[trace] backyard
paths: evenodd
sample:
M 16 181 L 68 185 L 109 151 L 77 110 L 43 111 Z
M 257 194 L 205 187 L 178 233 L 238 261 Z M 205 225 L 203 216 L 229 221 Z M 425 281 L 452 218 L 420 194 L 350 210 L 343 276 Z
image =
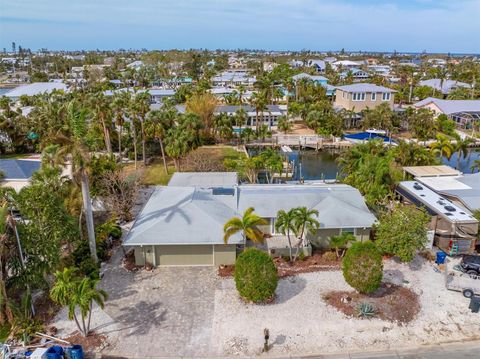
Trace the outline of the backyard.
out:
M 260 354 L 263 344 L 263 329 L 268 328 L 270 332 L 271 355 L 292 355 L 410 347 L 443 342 L 478 338 L 477 334 L 480 328 L 477 315 L 470 313 L 468 302 L 460 293 L 445 290 L 443 273 L 436 272 L 434 264 L 418 256 L 411 264 L 403 264 L 391 259 L 384 261 L 384 281 L 412 291 L 418 296 L 420 306 L 418 314 L 408 323 L 394 322 L 378 318 L 362 319 L 355 316 L 347 316 L 328 303 L 324 296 L 333 291 L 351 291 L 339 270 L 305 273 L 280 279 L 274 303 L 262 305 L 248 304 L 239 298 L 233 279 L 219 277 L 215 268 L 203 267 L 158 268 L 151 271 L 142 270 L 131 272 L 121 266 L 122 255 L 120 250 L 105 267 L 101 287 L 109 292 L 110 296 L 103 311 L 97 308 L 93 316 L 95 332 L 107 336 L 107 344 L 102 352 L 111 355 L 145 357 L 153 355 L 170 357 L 187 356 L 248 356 Z M 60 335 L 67 336 L 76 328 L 73 323 L 65 320 L 65 313 L 63 309 L 57 317 L 56 324 Z

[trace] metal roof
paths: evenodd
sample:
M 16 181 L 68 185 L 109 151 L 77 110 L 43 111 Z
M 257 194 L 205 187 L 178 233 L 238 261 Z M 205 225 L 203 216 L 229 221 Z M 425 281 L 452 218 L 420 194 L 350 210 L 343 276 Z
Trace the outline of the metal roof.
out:
M 449 80 L 447 79 L 443 80 L 443 84 L 441 79 L 427 79 L 429 80 L 424 80 L 419 82 L 420 87 L 421 86 L 427 86 L 435 89 L 442 92 L 442 94 L 449 94 L 450 91 L 456 88 L 462 87 L 463 88 L 471 88 L 471 86 L 470 85 L 466 83 L 453 80 Z
M 444 114 L 449 115 L 457 113 L 468 112 L 480 112 L 480 100 L 449 100 L 439 99 L 430 97 L 425 99 L 414 104 L 415 107 L 419 108 L 427 105 L 432 103 L 438 107 Z
M 136 220 L 123 245 L 182 245 L 205 244 L 223 244 L 223 226 L 228 220 L 236 215 L 235 209 L 235 197 L 231 195 L 213 195 L 211 190 L 205 190 L 192 187 L 157 187 Z M 239 233 L 230 238 L 229 243 L 242 243 L 242 238 Z
M 328 79 L 326 77 L 317 75 L 310 75 L 305 73 L 301 73 L 291 77 L 295 81 L 305 78 L 311 79 L 313 81 L 328 81 Z
M 449 166 L 445 165 L 438 165 L 436 166 L 407 166 L 403 167 L 403 170 L 408 173 L 415 177 L 426 177 L 447 176 L 457 176 L 461 173 L 459 171 Z
M 55 82 L 38 82 L 34 83 L 20 86 L 13 89 L 4 94 L 4 96 L 12 98 L 17 98 L 23 95 L 29 96 L 33 96 L 45 93 L 50 93 L 54 90 L 60 90 L 67 91 L 67 85 L 63 83 Z
M 4 174 L 3 180 L 26 180 L 30 179 L 35 171 L 39 170 L 41 166 L 41 162 L 36 160 L 9 159 L 0 159 L 0 169 Z
M 376 84 L 362 83 L 359 83 L 355 84 L 341 86 L 337 86 L 336 88 L 342 91 L 349 92 L 360 92 L 373 93 L 371 92 L 380 93 L 395 93 L 396 91 L 386 87 L 380 86 L 374 85 Z
M 407 194 L 412 199 L 420 203 L 436 214 L 447 219 L 451 222 L 457 223 L 461 222 L 470 223 L 478 222 L 469 211 L 454 204 L 449 200 L 443 197 L 424 185 L 423 185 L 417 181 L 404 181 L 399 183 L 397 191 L 403 194 Z
M 222 187 L 232 187 L 238 184 L 238 178 L 236 172 L 177 172 L 173 174 L 173 175 L 168 184 L 168 186 L 195 187 L 207 188 Z

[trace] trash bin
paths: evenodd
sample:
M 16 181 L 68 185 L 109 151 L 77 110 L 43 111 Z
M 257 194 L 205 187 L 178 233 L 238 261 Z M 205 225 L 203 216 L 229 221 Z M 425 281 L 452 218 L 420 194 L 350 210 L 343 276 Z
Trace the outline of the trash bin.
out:
M 436 253 L 436 259 L 435 263 L 438 264 L 444 264 L 445 262 L 446 256 L 447 256 L 445 252 L 441 251 L 440 251 Z
M 476 313 L 478 313 L 480 309 L 480 297 L 476 296 L 472 296 L 470 299 L 469 309 L 471 309 L 471 312 Z
M 50 347 L 46 352 L 46 359 L 62 359 L 63 355 L 63 351 L 61 347 L 60 346 L 61 352 L 57 350 L 58 349 L 54 346 L 55 347 Z
M 82 346 L 80 345 L 74 345 L 66 350 L 70 359 L 84 359 Z

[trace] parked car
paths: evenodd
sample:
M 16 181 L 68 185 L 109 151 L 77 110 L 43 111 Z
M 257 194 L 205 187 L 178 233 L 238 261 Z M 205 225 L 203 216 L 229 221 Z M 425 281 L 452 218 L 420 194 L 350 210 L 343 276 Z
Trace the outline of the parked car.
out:
M 461 267 L 463 271 L 470 275 L 475 276 L 480 276 L 480 256 L 478 255 L 464 255 L 461 261 L 460 266 Z

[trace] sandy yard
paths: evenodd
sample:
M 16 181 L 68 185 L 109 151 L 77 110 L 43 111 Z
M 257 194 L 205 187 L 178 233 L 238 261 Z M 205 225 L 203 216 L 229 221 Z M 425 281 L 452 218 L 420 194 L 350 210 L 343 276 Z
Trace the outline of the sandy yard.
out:
M 263 328 L 269 328 L 272 347 L 270 355 L 301 354 L 313 354 L 346 351 L 389 349 L 473 338 L 480 332 L 480 316 L 469 311 L 468 307 L 469 301 L 459 293 L 445 290 L 443 273 L 436 272 L 431 263 L 426 263 L 419 257 L 410 265 L 403 264 L 390 260 L 385 263 L 384 280 L 396 284 L 408 286 L 420 296 L 421 308 L 419 316 L 407 325 L 392 323 L 378 319 L 365 319 L 349 318 L 325 303 L 322 299 L 322 295 L 331 290 L 352 290 L 344 281 L 341 271 L 309 273 L 281 280 L 277 289 L 277 298 L 274 304 L 266 305 L 245 304 L 238 298 L 233 279 L 222 279 L 220 288 L 215 292 L 215 306 L 212 335 L 213 343 L 219 343 L 215 348 L 217 355 L 258 355 L 263 345 Z
M 349 318 L 324 302 L 323 295 L 331 290 L 351 290 L 338 270 L 302 274 L 280 279 L 275 302 L 267 305 L 245 304 L 238 296 L 233 279 L 219 277 L 214 267 L 174 267 L 158 268 L 151 272 L 145 271 L 129 272 L 120 266 L 121 256 L 118 251 L 104 269 L 105 274 L 101 286 L 111 294 L 103 311 L 97 307 L 92 317 L 92 328 L 109 339 L 103 346 L 103 354 L 126 357 L 203 357 L 254 356 L 260 353 L 263 343 L 263 328 L 269 328 L 271 349 L 269 353 L 261 356 L 280 356 L 393 349 L 478 338 L 480 330 L 480 315 L 471 313 L 468 307 L 469 301 L 459 293 L 445 290 L 443 273 L 436 272 L 432 264 L 419 257 L 410 265 L 390 260 L 385 262 L 384 281 L 406 286 L 418 294 L 421 308 L 417 318 L 405 325 L 374 319 Z M 76 329 L 74 322 L 66 320 L 66 310 L 59 311 L 55 325 L 59 328 L 59 335 L 66 337 Z

